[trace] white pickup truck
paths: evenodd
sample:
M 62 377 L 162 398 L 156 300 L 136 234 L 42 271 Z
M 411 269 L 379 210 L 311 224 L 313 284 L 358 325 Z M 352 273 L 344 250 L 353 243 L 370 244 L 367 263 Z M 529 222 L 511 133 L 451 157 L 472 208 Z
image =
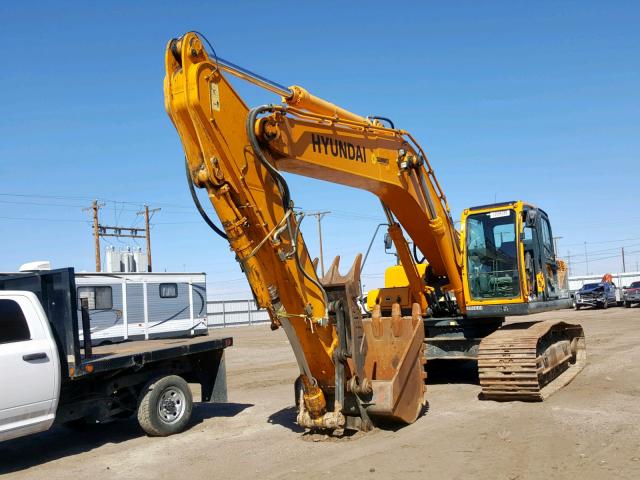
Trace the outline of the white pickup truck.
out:
M 56 423 L 69 424 L 99 423 L 137 415 L 140 425 L 149 435 L 166 436 L 183 430 L 189 422 L 192 409 L 192 395 L 188 383 L 200 383 L 202 388 L 202 401 L 226 402 L 226 376 L 224 364 L 224 349 L 232 344 L 232 338 L 201 337 L 130 342 L 96 347 L 91 347 L 88 313 L 77 306 L 73 269 L 59 269 L 46 272 L 0 276 L 0 442 L 46 430 Z M 84 336 L 82 344 L 79 339 L 79 315 L 82 319 Z

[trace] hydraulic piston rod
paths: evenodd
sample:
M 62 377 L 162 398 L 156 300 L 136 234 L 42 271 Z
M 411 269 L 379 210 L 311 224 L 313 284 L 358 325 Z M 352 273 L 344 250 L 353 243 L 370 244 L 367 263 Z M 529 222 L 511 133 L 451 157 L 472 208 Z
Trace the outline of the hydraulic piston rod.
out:
M 215 59 L 219 68 L 237 77 L 257 85 L 282 97 L 286 100 L 292 98 L 294 94 L 292 90 L 284 86 L 246 69 L 220 57 L 215 56 L 208 51 L 209 58 Z
M 280 84 L 222 58 L 207 51 L 208 56 L 215 61 L 217 66 L 222 70 L 244 80 L 254 84 L 280 96 L 288 105 L 319 114 L 343 119 L 366 124 L 372 123 L 367 118 L 353 113 L 321 98 L 311 94 L 305 89 L 299 86 L 286 87 Z

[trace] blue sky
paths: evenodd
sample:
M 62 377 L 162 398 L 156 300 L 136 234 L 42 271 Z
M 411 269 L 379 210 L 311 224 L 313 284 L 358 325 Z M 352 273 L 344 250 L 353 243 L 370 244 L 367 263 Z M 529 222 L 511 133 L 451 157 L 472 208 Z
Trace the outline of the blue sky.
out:
M 48 258 L 55 265 L 90 270 L 94 263 L 89 214 L 81 210 L 95 197 L 105 202 L 101 221 L 129 226 L 143 223 L 135 213 L 143 202 L 162 209 L 155 217 L 152 236 L 155 270 L 208 272 L 210 296 L 246 298 L 249 289 L 227 245 L 205 226 L 192 206 L 184 179 L 182 147 L 163 107 L 164 48 L 168 40 L 189 30 L 201 30 L 213 43 L 219 55 L 284 84 L 301 84 L 316 94 L 360 114 L 377 114 L 391 117 L 398 127 L 410 131 L 424 146 L 457 218 L 465 206 L 515 199 L 531 201 L 549 212 L 562 256 L 570 253 L 574 274 L 586 273 L 585 240 L 591 272 L 620 271 L 620 247 L 626 246 L 628 271 L 640 261 L 640 214 L 638 204 L 640 133 L 640 5 L 636 2 L 394 2 L 391 9 L 389 2 L 181 2 L 49 2 L 2 2 L 0 40 L 4 52 L 0 89 L 0 271 L 14 270 L 23 262 Z M 288 175 L 295 204 L 307 210 L 332 210 L 323 222 L 325 263 L 339 253 L 347 265 L 358 251 L 364 252 L 377 223 L 384 220 L 376 198 L 367 193 Z M 381 284 L 383 270 L 394 258 L 384 254 L 380 237 L 363 272 L 366 289 Z M 249 105 L 278 101 L 274 96 L 251 87 L 238 86 Z M 308 218 L 302 228 L 311 253 L 318 254 L 315 220 Z

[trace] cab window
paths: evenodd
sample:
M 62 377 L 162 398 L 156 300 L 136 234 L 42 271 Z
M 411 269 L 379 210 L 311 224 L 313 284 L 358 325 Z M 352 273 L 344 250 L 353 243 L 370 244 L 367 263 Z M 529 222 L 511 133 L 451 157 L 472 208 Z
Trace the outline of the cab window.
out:
M 511 298 L 518 296 L 520 292 L 518 262 L 518 244 L 516 237 L 516 218 L 513 210 L 503 210 L 470 215 L 466 222 L 466 243 L 468 284 L 472 298 L 481 300 L 486 299 Z
M 542 228 L 543 242 L 548 251 L 551 252 L 553 251 L 551 233 L 549 223 L 547 219 L 543 218 L 541 224 L 542 222 Z
M 20 306 L 14 300 L 2 299 L 0 302 L 0 344 L 17 342 L 30 340 L 30 333 L 26 319 Z

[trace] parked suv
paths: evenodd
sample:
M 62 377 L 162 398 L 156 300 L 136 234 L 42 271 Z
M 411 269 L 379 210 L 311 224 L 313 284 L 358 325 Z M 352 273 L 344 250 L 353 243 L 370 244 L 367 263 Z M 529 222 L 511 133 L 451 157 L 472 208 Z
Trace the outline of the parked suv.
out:
M 634 303 L 640 303 L 640 281 L 636 281 L 631 283 L 630 287 L 624 287 L 622 296 L 623 298 L 624 306 L 628 308 Z
M 608 282 L 602 282 L 598 283 L 593 283 L 585 284 L 575 295 L 575 309 L 578 310 L 584 306 L 588 306 L 600 308 L 606 308 L 617 304 L 616 289 L 615 284 Z

